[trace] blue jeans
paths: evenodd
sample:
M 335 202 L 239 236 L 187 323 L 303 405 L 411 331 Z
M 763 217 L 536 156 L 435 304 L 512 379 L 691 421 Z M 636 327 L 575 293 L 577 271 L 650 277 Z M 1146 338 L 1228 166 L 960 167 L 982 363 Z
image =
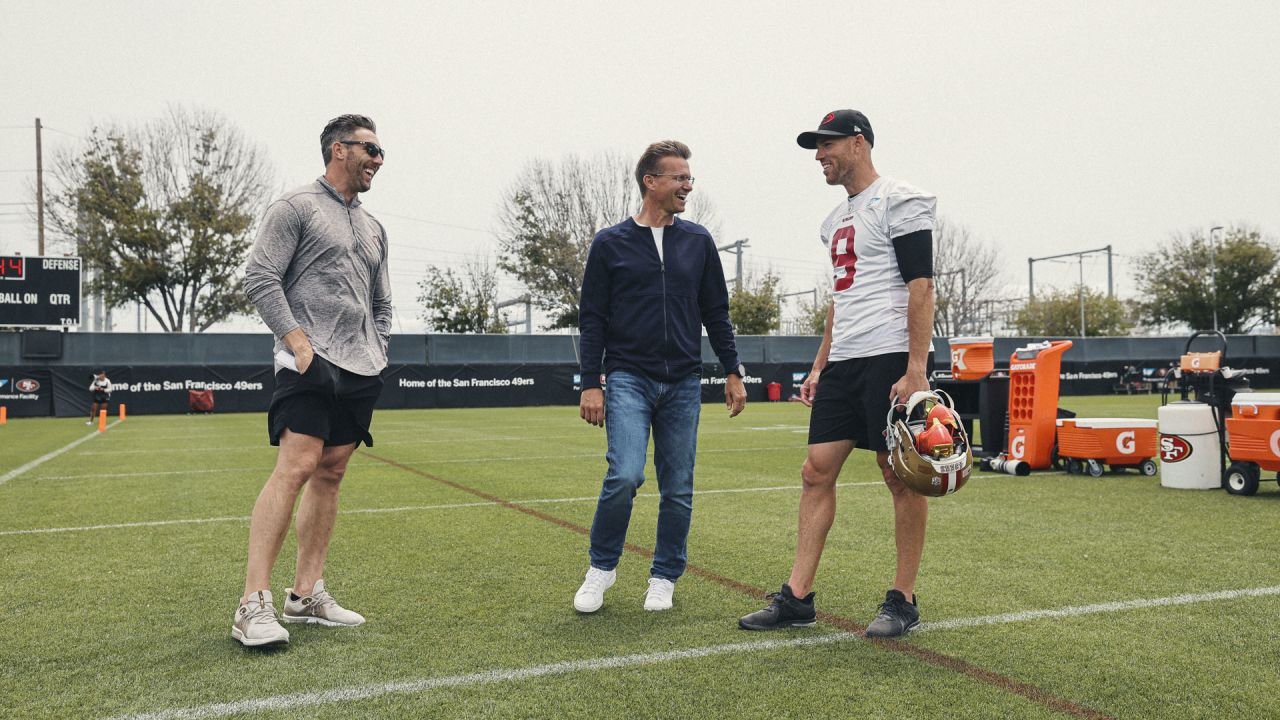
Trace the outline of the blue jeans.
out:
M 607 376 L 605 399 L 608 467 L 590 534 L 590 564 L 605 571 L 615 569 L 623 550 L 635 495 L 643 483 L 650 429 L 654 432 L 655 466 L 660 495 L 656 543 L 650 575 L 674 581 L 682 575 L 687 563 L 687 538 L 691 521 L 697 430 L 701 405 L 701 386 L 699 377 L 695 375 L 670 383 L 656 381 L 638 372 L 616 370 Z

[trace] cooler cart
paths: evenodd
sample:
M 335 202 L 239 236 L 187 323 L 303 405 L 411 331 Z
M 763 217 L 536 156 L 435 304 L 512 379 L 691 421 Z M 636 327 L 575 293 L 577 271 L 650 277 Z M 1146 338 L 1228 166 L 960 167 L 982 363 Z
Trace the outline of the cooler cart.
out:
M 1094 477 L 1102 476 L 1106 464 L 1112 471 L 1133 468 L 1148 476 L 1154 476 L 1158 469 L 1152 459 L 1157 453 L 1156 420 L 1121 418 L 1064 418 L 1057 420 L 1057 454 L 1069 474 L 1085 472 Z
M 1231 399 L 1231 415 L 1225 422 L 1228 439 L 1228 454 L 1232 462 L 1223 473 L 1223 485 L 1229 493 L 1239 495 L 1254 495 L 1258 489 L 1262 470 L 1275 473 L 1280 470 L 1280 393 L 1238 393 Z

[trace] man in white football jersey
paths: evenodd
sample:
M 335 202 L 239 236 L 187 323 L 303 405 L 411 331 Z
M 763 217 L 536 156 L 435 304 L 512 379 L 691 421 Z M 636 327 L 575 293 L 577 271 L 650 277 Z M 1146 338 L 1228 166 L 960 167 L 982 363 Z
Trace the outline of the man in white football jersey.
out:
M 835 516 L 835 485 L 843 464 L 854 448 L 873 451 L 894 502 L 897 569 L 893 584 L 866 634 L 875 638 L 903 635 L 920 622 L 913 592 L 923 550 L 927 513 L 927 498 L 910 490 L 892 472 L 883 431 L 891 403 L 905 402 L 914 391 L 928 390 L 927 369 L 930 355 L 934 305 L 932 246 L 936 198 L 906 183 L 877 175 L 871 157 L 874 135 L 866 116 L 855 110 L 838 110 L 826 115 L 816 131 L 802 133 L 796 140 L 801 147 L 815 151 L 828 184 L 843 186 L 848 195 L 823 222 L 820 236 L 833 265 L 833 296 L 822 341 L 810 374 L 801 386 L 801 400 L 812 407 L 807 456 L 803 469 L 796 556 L 789 581 L 771 595 L 769 607 L 739 619 L 743 629 L 764 630 L 814 625 L 816 617 L 812 588 L 824 543 Z

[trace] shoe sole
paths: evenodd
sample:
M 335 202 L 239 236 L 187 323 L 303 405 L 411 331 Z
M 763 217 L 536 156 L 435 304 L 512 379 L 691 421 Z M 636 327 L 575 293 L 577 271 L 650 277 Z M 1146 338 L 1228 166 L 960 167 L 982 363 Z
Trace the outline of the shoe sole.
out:
M 893 638 L 904 637 L 911 633 L 919 624 L 919 620 L 906 627 L 902 632 L 895 634 L 885 634 L 873 633 L 869 631 L 865 633 L 865 637 L 872 638 Z
M 647 604 L 644 606 L 644 610 L 650 612 L 656 612 L 670 610 L 673 608 L 673 605 L 657 606 L 651 606 Z
M 274 645 L 284 645 L 289 643 L 289 638 L 287 634 L 282 637 L 267 638 L 255 640 L 245 638 L 243 632 L 238 628 L 233 626 L 232 631 L 232 637 L 246 647 L 258 647 Z
M 792 628 L 808 628 L 816 625 L 816 617 L 815 619 L 806 621 L 794 621 L 772 625 L 753 625 L 740 620 L 739 625 L 741 629 L 753 631 L 763 631 L 780 630 Z
M 356 627 L 364 624 L 363 622 L 351 624 L 339 622 L 313 616 L 296 616 L 282 615 L 282 621 L 286 623 L 297 624 L 318 624 L 329 627 Z

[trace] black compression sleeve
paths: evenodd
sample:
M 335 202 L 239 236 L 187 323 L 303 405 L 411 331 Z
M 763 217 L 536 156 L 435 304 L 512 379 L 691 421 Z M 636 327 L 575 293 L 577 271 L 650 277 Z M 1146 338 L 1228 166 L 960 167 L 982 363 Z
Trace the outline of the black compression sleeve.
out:
M 892 238 L 895 253 L 900 273 L 904 283 L 909 283 L 916 278 L 933 278 L 932 235 L 931 230 L 921 230 Z

